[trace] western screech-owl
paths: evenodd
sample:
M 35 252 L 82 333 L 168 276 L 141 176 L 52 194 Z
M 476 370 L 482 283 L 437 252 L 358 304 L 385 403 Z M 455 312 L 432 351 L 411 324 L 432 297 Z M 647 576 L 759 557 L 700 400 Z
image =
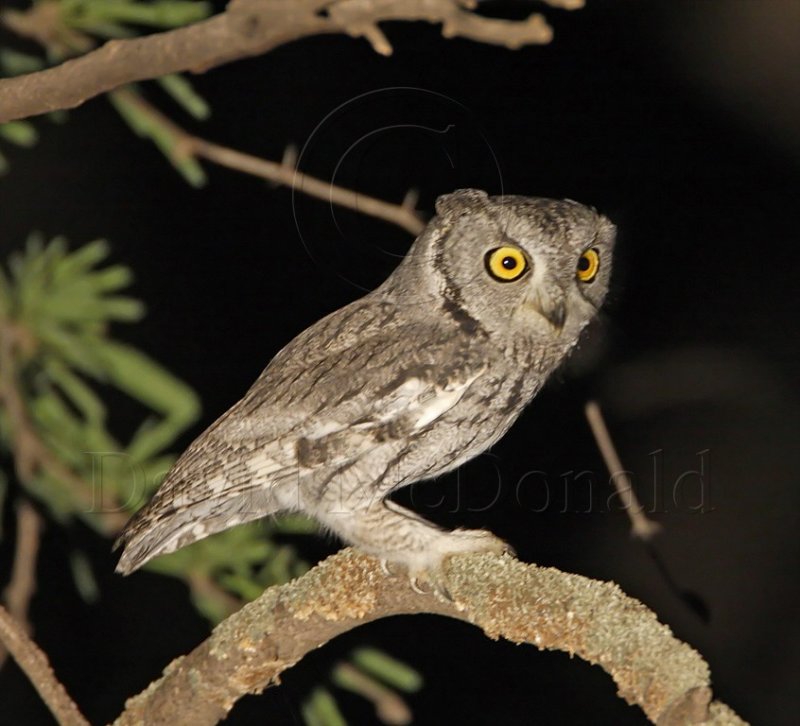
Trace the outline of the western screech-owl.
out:
M 412 577 L 437 570 L 446 555 L 474 551 L 503 551 L 506 544 L 488 532 L 471 530 L 445 531 L 386 498 L 395 489 L 448 472 L 492 446 L 505 432 L 578 340 L 579 334 L 601 306 L 608 286 L 615 227 L 604 217 L 576 202 L 514 196 L 491 197 L 479 190 L 460 190 L 437 200 L 436 213 L 400 265 L 379 288 L 312 325 L 278 353 L 243 398 L 196 439 L 177 462 L 150 503 L 135 516 L 120 539 L 126 545 L 117 570 L 129 574 L 151 558 L 240 523 L 284 511 L 304 512 L 347 542 L 388 562 L 406 565 Z

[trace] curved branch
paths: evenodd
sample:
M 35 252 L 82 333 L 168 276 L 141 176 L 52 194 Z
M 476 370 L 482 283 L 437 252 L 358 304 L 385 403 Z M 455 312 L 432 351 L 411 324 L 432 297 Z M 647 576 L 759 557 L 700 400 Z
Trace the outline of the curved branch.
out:
M 650 720 L 662 726 L 704 722 L 734 726 L 745 723 L 721 702 L 710 704 L 709 668 L 698 653 L 677 639 L 643 604 L 623 594 L 617 585 L 520 562 L 508 556 L 465 555 L 449 558 L 443 578 L 452 600 L 416 593 L 404 577 L 385 577 L 377 560 L 349 548 L 331 557 L 294 582 L 268 589 L 263 595 L 216 627 L 211 636 L 191 653 L 172 662 L 159 680 L 128 701 L 115 726 L 149 723 L 213 724 L 224 718 L 239 698 L 277 683 L 282 672 L 331 639 L 358 626 L 385 617 L 402 614 L 429 613 L 453 617 L 479 626 L 488 637 L 570 652 L 604 668 L 617 683 L 621 698 L 642 708 Z
M 377 25 L 384 21 L 423 21 L 442 24 L 445 37 L 459 36 L 481 42 L 515 48 L 528 44 L 549 42 L 553 33 L 542 15 L 534 14 L 524 20 L 511 21 L 482 17 L 469 11 L 477 4 L 474 0 L 232 0 L 225 11 L 204 21 L 180 28 L 143 37 L 110 41 L 98 49 L 49 69 L 0 81 L 0 123 L 60 109 L 74 108 L 91 98 L 129 83 L 184 71 L 201 72 L 238 59 L 262 54 L 278 46 L 308 36 L 337 33 L 366 38 L 378 53 L 389 55 L 393 49 Z M 582 6 L 582 0 L 544 0 L 551 5 L 570 9 Z
M 60 726 L 89 726 L 89 723 L 83 716 L 62 685 L 56 678 L 46 656 L 26 634 L 20 625 L 0 605 L 0 639 L 21 669 L 28 677 Z

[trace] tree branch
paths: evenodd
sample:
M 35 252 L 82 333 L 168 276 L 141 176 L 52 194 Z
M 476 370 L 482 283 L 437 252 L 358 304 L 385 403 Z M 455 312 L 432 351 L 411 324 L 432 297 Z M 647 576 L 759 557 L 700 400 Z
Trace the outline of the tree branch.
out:
M 422 21 L 441 24 L 444 37 L 458 36 L 514 49 L 527 44 L 544 44 L 552 39 L 552 30 L 542 15 L 534 13 L 525 20 L 513 21 L 482 17 L 472 12 L 477 3 L 473 0 L 231 0 L 225 11 L 209 19 L 177 29 L 143 37 L 110 41 L 98 49 L 49 69 L 0 81 L 0 123 L 60 109 L 74 108 L 91 98 L 129 83 L 183 71 L 201 72 L 238 59 L 262 54 L 278 46 L 308 36 L 337 33 L 366 38 L 378 53 L 389 55 L 393 50 L 377 24 L 386 21 Z M 583 6 L 582 0 L 544 0 L 551 6 L 571 9 Z
M 19 624 L 25 633 L 30 634 L 31 628 L 28 618 L 29 605 L 36 588 L 36 568 L 41 535 L 42 519 L 31 503 L 24 497 L 17 502 L 17 516 L 16 539 L 13 564 L 10 580 L 3 594 L 9 613 Z M 7 658 L 7 652 L 0 644 L 0 669 Z
M 26 634 L 20 626 L 1 605 L 0 608 L 0 639 L 21 669 L 27 676 L 57 721 L 62 726 L 89 726 L 89 723 L 83 716 L 62 685 L 56 678 L 46 656 Z
M 137 110 L 140 122 L 158 128 L 159 133 L 166 133 L 170 138 L 169 149 L 161 149 L 169 154 L 173 165 L 178 166 L 187 159 L 204 159 L 228 168 L 265 179 L 276 184 L 292 188 L 302 193 L 394 224 L 417 236 L 425 225 L 413 207 L 417 197 L 410 193 L 401 204 L 393 204 L 344 187 L 337 186 L 297 171 L 290 154 L 280 163 L 264 159 L 213 143 L 190 134 L 169 119 L 138 94 L 124 87 L 112 92 L 111 97 L 115 102 Z
M 630 476 L 623 466 L 607 426 L 599 404 L 594 400 L 589 400 L 585 406 L 585 415 L 598 448 L 603 458 L 623 507 L 631 522 L 633 536 L 648 542 L 663 529 L 660 524 L 648 518 L 635 492 Z
M 376 560 L 349 548 L 324 561 L 304 576 L 285 585 L 272 588 L 216 627 L 211 636 L 191 653 L 170 663 L 161 677 L 140 694 L 130 699 L 114 726 L 154 723 L 216 724 L 244 694 L 257 693 L 278 682 L 281 673 L 336 636 L 368 622 L 393 615 L 427 613 L 449 616 L 479 626 L 488 637 L 570 652 L 602 667 L 617 683 L 620 695 L 629 703 L 639 705 L 650 720 L 662 726 L 704 722 L 729 726 L 745 724 L 727 705 L 711 701 L 708 666 L 696 651 L 676 639 L 646 606 L 623 594 L 616 585 L 492 555 L 465 555 L 450 558 L 445 569 L 445 585 L 453 600 L 416 593 L 404 577 L 385 577 Z

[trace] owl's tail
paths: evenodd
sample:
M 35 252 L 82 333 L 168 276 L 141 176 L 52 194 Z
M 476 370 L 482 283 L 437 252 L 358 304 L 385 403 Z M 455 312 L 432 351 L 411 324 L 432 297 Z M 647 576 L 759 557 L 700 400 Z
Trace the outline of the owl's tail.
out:
M 262 496 L 255 507 L 252 497 L 242 494 L 233 497 L 229 493 L 176 507 L 174 503 L 167 505 L 160 501 L 158 495 L 132 518 L 114 545 L 114 550 L 123 546 L 123 551 L 116 568 L 117 572 L 127 576 L 154 557 L 173 552 L 189 544 L 239 524 L 255 520 L 276 512 L 278 506 L 266 506 Z

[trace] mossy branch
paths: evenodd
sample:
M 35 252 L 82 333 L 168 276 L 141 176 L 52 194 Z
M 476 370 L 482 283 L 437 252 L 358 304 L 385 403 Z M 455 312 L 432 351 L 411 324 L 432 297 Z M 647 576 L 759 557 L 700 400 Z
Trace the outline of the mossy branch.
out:
M 364 624 L 393 615 L 429 613 L 455 618 L 479 626 L 489 638 L 536 645 L 539 649 L 563 650 L 600 666 L 615 680 L 622 698 L 641 707 L 649 719 L 660 726 L 697 723 L 737 726 L 746 723 L 724 704 L 711 701 L 709 667 L 697 652 L 677 639 L 644 605 L 622 593 L 617 585 L 520 562 L 508 556 L 464 555 L 451 558 L 445 568 L 445 584 L 452 599 L 416 593 L 404 577 L 386 577 L 377 560 L 349 548 L 331 557 L 297 580 L 271 589 L 217 626 L 210 637 L 192 652 L 171 662 L 162 677 L 129 701 L 114 726 L 148 723 L 214 724 L 223 719 L 241 696 L 260 692 L 279 681 L 280 674 L 335 637 Z

